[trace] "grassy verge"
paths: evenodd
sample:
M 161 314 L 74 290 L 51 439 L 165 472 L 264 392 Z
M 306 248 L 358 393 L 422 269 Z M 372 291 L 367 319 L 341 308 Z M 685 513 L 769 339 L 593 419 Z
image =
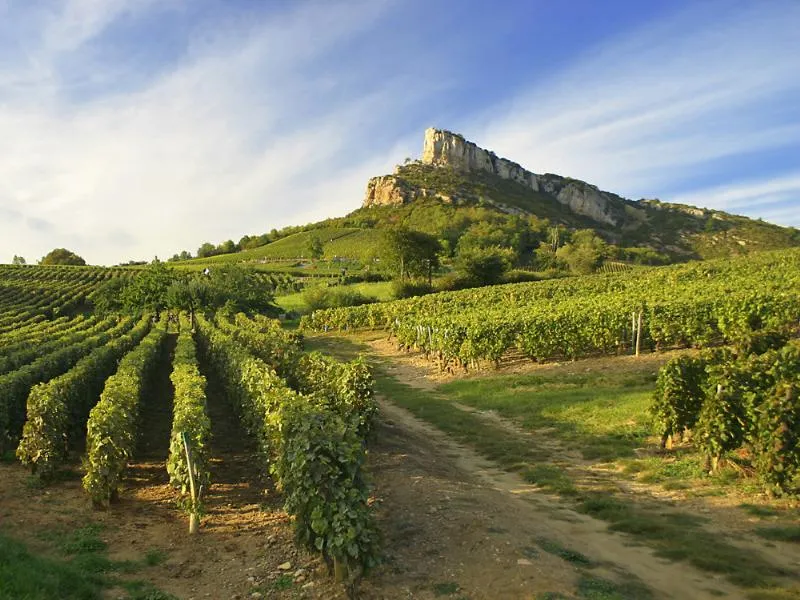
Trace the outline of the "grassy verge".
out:
M 386 301 L 392 299 L 391 290 L 392 282 L 362 282 L 343 286 L 332 286 L 328 288 L 332 291 L 341 290 L 346 290 L 358 293 L 366 297 L 373 298 L 379 301 Z M 303 313 L 309 311 L 305 301 L 305 291 L 275 297 L 275 304 L 285 311 L 293 311 Z M 321 281 L 319 285 L 324 285 Z
M 530 430 L 546 428 L 554 431 L 560 439 L 570 442 L 570 446 L 578 448 L 587 459 L 611 460 L 634 455 L 634 449 L 643 445 L 653 432 L 647 411 L 656 377 L 651 366 L 646 369 L 629 372 L 607 372 L 601 375 L 578 374 L 528 375 L 493 377 L 450 382 L 439 387 L 439 391 L 447 397 L 480 410 L 492 410 Z
M 56 598 L 63 600 L 102 600 L 110 588 L 121 588 L 129 600 L 174 600 L 173 596 L 157 590 L 145 581 L 124 579 L 119 576 L 137 573 L 148 566 L 159 564 L 164 558 L 164 554 L 151 549 L 140 561 L 113 561 L 108 558 L 106 544 L 100 537 L 101 527 L 94 523 L 76 530 L 63 530 L 42 532 L 38 537 L 48 546 L 47 554 L 34 553 L 24 545 L 4 533 L 0 533 L 0 599 L 50 600 Z

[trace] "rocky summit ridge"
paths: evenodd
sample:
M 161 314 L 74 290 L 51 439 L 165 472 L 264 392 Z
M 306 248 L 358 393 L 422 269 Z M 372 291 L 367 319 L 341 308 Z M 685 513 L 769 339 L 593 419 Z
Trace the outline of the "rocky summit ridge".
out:
M 527 170 L 517 163 L 497 156 L 494 152 L 484 149 L 460 135 L 446 130 L 430 128 L 425 131 L 422 158 L 416 163 L 436 168 L 451 169 L 460 173 L 471 173 L 486 174 L 514 182 L 534 192 L 545 194 L 553 198 L 572 212 L 607 226 L 616 226 L 622 216 L 624 200 L 617 195 L 602 191 L 588 183 L 551 174 L 539 175 Z M 446 202 L 458 202 L 465 199 L 444 194 L 439 190 L 422 188 L 412 185 L 402 177 L 404 165 L 396 167 L 394 174 L 375 177 L 369 180 L 363 206 L 388 205 L 400 205 L 424 198 L 434 198 Z M 488 202 L 497 204 L 493 198 L 483 198 Z

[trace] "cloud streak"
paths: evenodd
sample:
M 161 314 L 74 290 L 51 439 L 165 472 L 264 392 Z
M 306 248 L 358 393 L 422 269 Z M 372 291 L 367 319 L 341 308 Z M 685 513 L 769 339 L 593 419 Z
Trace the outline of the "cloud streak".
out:
M 757 153 L 781 151 L 797 156 L 800 151 L 800 37 L 796 34 L 800 4 L 779 1 L 755 5 L 705 2 L 660 22 L 647 24 L 619 39 L 612 39 L 593 49 L 565 71 L 537 81 L 506 103 L 500 117 L 497 110 L 467 122 L 462 129 L 476 128 L 481 142 L 539 172 L 556 172 L 588 180 L 608 189 L 634 197 L 659 196 L 668 201 L 678 194 L 688 202 L 704 204 L 702 179 L 707 176 L 745 178 L 753 176 L 740 164 Z M 785 169 L 784 180 L 800 175 L 797 164 L 788 164 L 784 156 L 768 168 Z M 800 225 L 800 214 L 789 221 Z
M 164 256 L 183 248 L 195 249 L 202 240 L 218 240 L 295 223 L 300 215 L 313 220 L 329 214 L 342 214 L 356 207 L 367 177 L 389 168 L 395 158 L 389 154 L 352 152 L 362 128 L 377 127 L 384 115 L 400 110 L 414 95 L 400 95 L 401 83 L 389 79 L 359 95 L 333 98 L 337 82 L 315 75 L 316 62 L 334 45 L 368 27 L 391 7 L 387 4 L 372 2 L 306 6 L 247 27 L 247 34 L 224 31 L 192 46 L 183 63 L 138 90 L 74 103 L 53 94 L 50 77 L 41 77 L 36 103 L 9 100 L 0 111 L 0 195 L 3 205 L 24 216 L 24 229 L 4 219 L 0 226 L 4 253 L 26 253 L 31 261 L 65 239 L 77 242 L 88 261 L 112 263 L 134 257 Z M 72 16 L 63 27 L 46 33 L 46 57 L 51 47 L 76 49 L 96 38 L 118 15 L 108 4 L 79 1 L 65 11 Z M 296 53 L 289 42 L 313 37 L 314 44 L 301 45 Z
M 250 233 L 344 214 L 359 206 L 366 180 L 419 151 L 422 129 L 430 125 L 459 129 L 468 137 L 539 172 L 555 172 L 585 179 L 618 193 L 734 209 L 800 226 L 796 181 L 800 171 L 787 157 L 800 153 L 800 84 L 797 73 L 800 40 L 792 25 L 800 20 L 800 4 L 778 0 L 755 7 L 703 4 L 585 50 L 563 70 L 522 74 L 523 85 L 487 95 L 495 105 L 471 104 L 464 91 L 480 88 L 482 71 L 471 63 L 495 48 L 498 54 L 485 64 L 502 64 L 504 26 L 495 28 L 497 39 L 464 40 L 459 23 L 480 35 L 480 24 L 450 21 L 469 18 L 469 11 L 431 10 L 423 1 L 373 0 L 277 3 L 196 3 L 185 0 L 71 0 L 49 3 L 0 2 L 0 173 L 0 261 L 19 253 L 32 261 L 58 246 L 67 246 L 94 263 L 110 264 L 134 258 L 147 259 Z

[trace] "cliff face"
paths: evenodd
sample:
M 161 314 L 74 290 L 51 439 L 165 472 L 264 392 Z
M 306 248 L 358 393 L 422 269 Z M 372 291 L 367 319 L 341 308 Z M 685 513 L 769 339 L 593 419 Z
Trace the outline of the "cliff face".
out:
M 531 188 L 535 191 L 539 190 L 537 176 L 533 173 L 526 170 L 518 164 L 503 158 L 499 158 L 492 152 L 481 148 L 475 144 L 466 140 L 461 136 L 447 131 L 430 128 L 425 131 L 422 159 L 422 164 L 453 168 L 460 171 L 485 171 L 505 179 L 509 179 Z
M 371 178 L 368 182 L 366 193 L 363 204 L 364 207 L 385 205 L 390 206 L 399 206 L 419 199 L 436 199 L 442 202 L 450 203 L 454 200 L 448 195 L 436 191 L 410 185 L 402 177 L 395 175 L 386 175 Z
M 615 196 L 599 190 L 594 186 L 555 175 L 538 175 L 507 159 L 498 157 L 495 153 L 484 149 L 458 135 L 448 131 L 430 128 L 425 131 L 421 164 L 441 168 L 449 168 L 462 173 L 479 172 L 487 173 L 505 180 L 513 181 L 533 191 L 547 194 L 576 214 L 588 217 L 599 223 L 614 226 L 618 224 L 618 218 L 621 208 L 615 205 L 621 200 Z M 421 190 L 405 184 L 401 177 L 393 175 L 372 178 L 368 183 L 363 206 L 386 205 L 400 205 L 425 197 L 433 197 L 448 201 L 452 200 L 434 190 Z M 488 198 L 502 203 L 502 198 Z
M 377 205 L 384 205 L 395 206 L 404 204 L 413 199 L 411 191 L 406 189 L 398 178 L 392 175 L 386 175 L 372 178 L 368 181 L 366 193 L 363 206 L 367 207 Z
M 548 174 L 540 177 L 541 190 L 553 196 L 563 205 L 568 206 L 573 213 L 588 217 L 599 223 L 614 226 L 618 225 L 621 208 L 615 205 L 621 201 L 608 193 L 601 191 L 592 185 L 556 175 Z

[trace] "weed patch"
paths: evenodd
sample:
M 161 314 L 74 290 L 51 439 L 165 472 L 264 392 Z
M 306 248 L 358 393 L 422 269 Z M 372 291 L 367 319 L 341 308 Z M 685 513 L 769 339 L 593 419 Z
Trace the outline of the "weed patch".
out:
M 655 548 L 659 556 L 678 561 L 686 561 L 705 571 L 724 574 L 732 583 L 748 587 L 765 587 L 769 582 L 769 578 L 791 575 L 776 567 L 755 552 L 738 548 L 727 542 L 722 536 L 710 532 L 700 527 L 705 519 L 684 513 L 656 512 L 603 495 L 589 495 L 577 506 L 580 511 L 609 522 L 611 530 L 627 533 Z
M 756 529 L 756 533 L 760 536 L 766 539 L 785 542 L 800 543 L 800 526 L 795 525 L 793 526 L 760 527 Z
M 567 548 L 555 541 L 545 538 L 537 538 L 534 542 L 543 550 L 575 565 L 586 567 L 591 567 L 595 565 L 590 559 L 581 553 Z

